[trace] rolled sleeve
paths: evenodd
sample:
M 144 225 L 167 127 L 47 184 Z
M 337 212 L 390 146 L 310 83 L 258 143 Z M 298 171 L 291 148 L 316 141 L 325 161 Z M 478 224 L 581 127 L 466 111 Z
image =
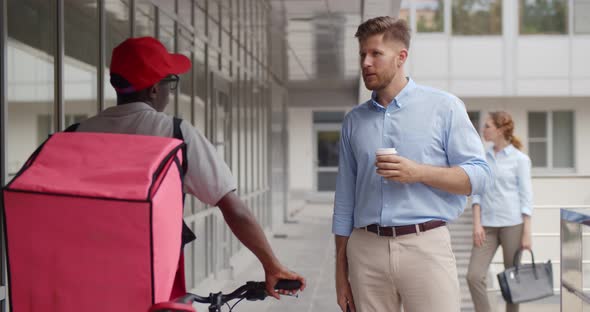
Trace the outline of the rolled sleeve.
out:
M 492 172 L 485 159 L 484 147 L 478 134 L 471 122 L 468 116 L 463 102 L 456 97 L 450 109 L 449 123 L 447 127 L 446 140 L 446 148 L 448 160 L 450 166 L 458 166 L 464 170 L 468 177 L 471 185 L 471 195 L 481 195 L 492 178 Z
M 349 237 L 352 232 L 354 225 L 354 212 L 356 184 L 356 163 L 350 143 L 350 122 L 347 117 L 343 123 L 341 134 L 339 152 L 339 166 L 337 178 L 332 225 L 332 232 L 336 235 Z
M 482 195 L 485 190 L 486 186 L 491 179 L 491 172 L 488 166 L 487 162 L 474 161 L 470 161 L 469 163 L 457 165 L 465 171 L 469 179 L 471 186 L 471 193 L 470 195 L 477 196 L 478 200 L 480 197 L 477 195 Z
M 472 206 L 478 204 L 476 205 L 481 205 L 481 195 L 473 195 L 471 198 L 471 200 Z
M 531 162 L 529 157 L 523 154 L 523 156 L 518 162 L 517 174 L 518 182 L 518 189 L 521 211 L 521 213 L 530 216 L 532 215 L 532 202 L 533 194 L 532 190 L 531 171 Z

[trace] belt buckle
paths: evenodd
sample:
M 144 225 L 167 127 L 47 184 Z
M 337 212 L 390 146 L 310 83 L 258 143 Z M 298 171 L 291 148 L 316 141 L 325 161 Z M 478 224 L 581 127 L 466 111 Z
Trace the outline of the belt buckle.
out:
M 391 227 L 392 231 L 392 237 L 395 238 L 397 237 L 396 228 L 397 227 L 393 226 Z
M 377 235 L 380 236 L 381 236 L 380 227 L 381 226 L 377 225 Z

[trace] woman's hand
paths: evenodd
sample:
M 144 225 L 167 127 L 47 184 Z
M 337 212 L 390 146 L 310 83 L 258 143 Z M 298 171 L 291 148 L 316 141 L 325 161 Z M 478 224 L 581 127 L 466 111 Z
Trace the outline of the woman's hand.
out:
M 474 224 L 473 232 L 473 236 L 474 246 L 480 248 L 478 247 L 482 247 L 486 239 L 485 229 L 479 224 Z

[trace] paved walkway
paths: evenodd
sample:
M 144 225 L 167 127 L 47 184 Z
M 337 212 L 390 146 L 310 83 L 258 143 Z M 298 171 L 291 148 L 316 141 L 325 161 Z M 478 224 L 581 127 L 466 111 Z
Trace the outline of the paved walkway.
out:
M 261 302 L 253 302 L 243 301 L 233 310 L 237 312 L 341 312 L 336 303 L 334 281 L 334 243 L 331 231 L 331 223 L 332 205 L 308 205 L 292 219 L 296 222 L 283 225 L 275 234 L 275 238 L 270 239 L 273 249 L 281 261 L 291 269 L 305 276 L 307 280 L 307 289 L 296 298 L 290 297 L 284 297 L 279 301 L 269 298 Z M 225 293 L 234 289 L 246 281 L 263 279 L 263 271 L 257 261 L 253 261 L 248 267 L 236 276 L 235 280 L 227 282 L 222 289 Z M 559 311 L 559 297 L 555 296 L 547 300 L 521 306 L 521 312 L 542 312 Z M 504 311 L 502 299 L 493 297 L 498 295 L 490 294 L 495 304 L 494 312 L 500 312 Z M 208 311 L 204 305 L 197 305 L 197 311 L 202 312 Z M 223 311 L 228 311 L 227 306 Z
M 275 252 L 284 265 L 304 276 L 307 281 L 307 288 L 298 298 L 283 296 L 280 301 L 268 297 L 265 301 L 253 302 L 242 301 L 233 311 L 238 312 L 268 312 L 272 311 L 291 312 L 313 311 L 322 312 L 339 312 L 335 297 L 334 276 L 334 244 L 331 232 L 331 219 L 332 207 L 327 205 L 309 205 L 293 218 L 295 222 L 283 225 L 274 235 L 282 238 L 271 238 L 271 244 Z M 262 267 L 254 260 L 250 266 L 223 287 L 224 292 L 232 290 L 246 281 L 259 280 L 264 277 Z M 204 306 L 198 305 L 197 311 L 208 311 Z M 224 311 L 228 311 L 227 307 Z

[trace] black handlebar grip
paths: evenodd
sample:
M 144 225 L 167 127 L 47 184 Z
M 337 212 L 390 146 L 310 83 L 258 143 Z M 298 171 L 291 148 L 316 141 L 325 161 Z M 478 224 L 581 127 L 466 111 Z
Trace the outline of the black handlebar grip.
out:
M 296 290 L 300 289 L 302 285 L 300 281 L 298 280 L 287 280 L 283 279 L 278 281 L 274 288 L 278 290 Z

